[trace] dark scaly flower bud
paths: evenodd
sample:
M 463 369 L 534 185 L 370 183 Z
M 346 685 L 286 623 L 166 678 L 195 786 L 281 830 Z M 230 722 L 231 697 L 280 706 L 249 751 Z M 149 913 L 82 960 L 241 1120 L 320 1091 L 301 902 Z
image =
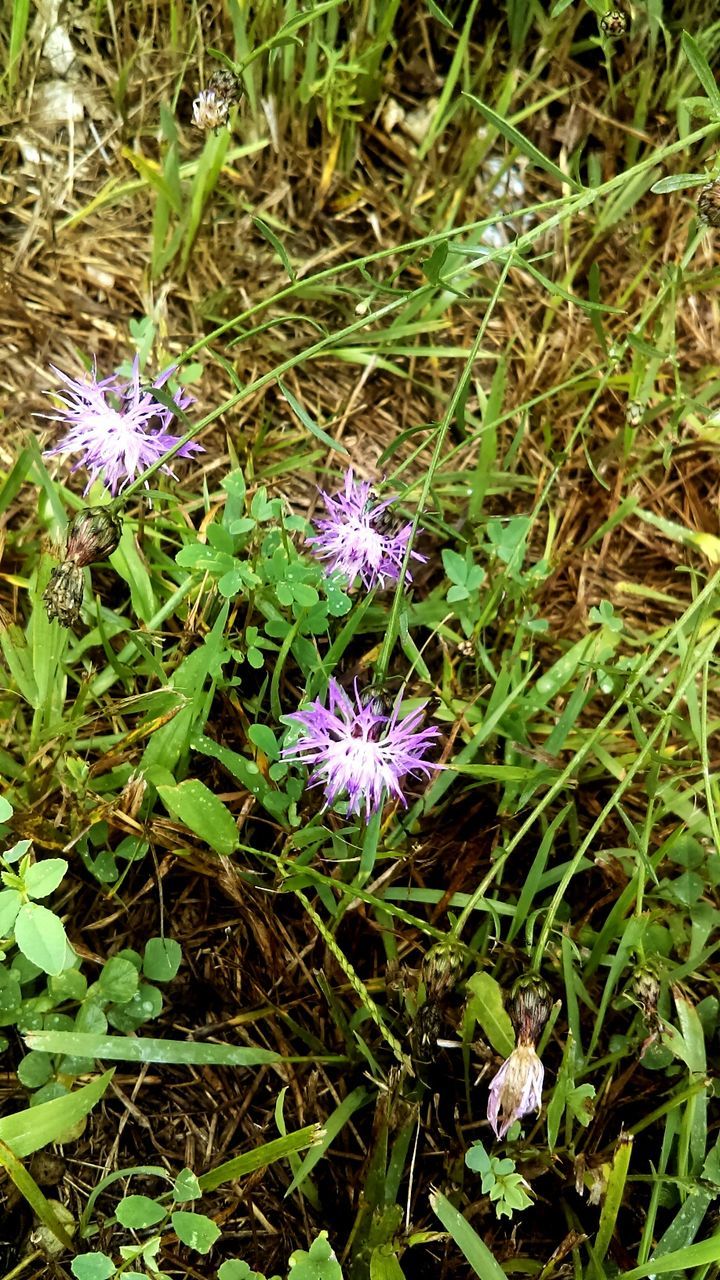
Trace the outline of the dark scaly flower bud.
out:
M 43 594 L 43 600 L 49 620 L 57 619 L 63 627 L 70 627 L 78 621 L 83 601 L 84 585 L 82 567 L 70 560 L 66 560 L 52 570 L 47 588 Z
M 421 974 L 429 1000 L 439 1000 L 455 986 L 463 966 L 463 952 L 453 941 L 435 943 L 423 958 Z
M 644 1018 L 650 1027 L 656 1026 L 658 1022 L 657 1008 L 660 991 L 660 981 L 657 973 L 650 963 L 637 968 L 634 973 L 631 985 L 632 992 L 641 1008 Z
M 698 199 L 697 206 L 698 217 L 704 222 L 713 227 L 720 227 L 720 179 L 717 179 L 703 186 Z
M 119 543 L 122 531 L 122 520 L 107 507 L 88 507 L 80 510 L 73 518 L 68 528 L 66 558 L 81 568 L 94 562 L 108 558 L 116 549 Z
M 603 33 L 606 37 L 614 39 L 620 38 L 627 32 L 628 26 L 628 18 L 626 14 L 618 9 L 608 11 L 600 18 L 600 25 Z
M 530 973 L 520 977 L 514 985 L 509 1012 L 516 1034 L 518 1045 L 536 1045 L 551 1011 L 552 1003 L 549 988 L 542 978 L 536 974 Z

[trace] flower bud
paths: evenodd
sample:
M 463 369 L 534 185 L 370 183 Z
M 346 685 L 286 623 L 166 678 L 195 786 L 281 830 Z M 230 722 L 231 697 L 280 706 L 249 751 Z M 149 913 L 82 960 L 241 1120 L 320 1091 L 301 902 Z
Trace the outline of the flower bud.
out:
M 71 560 L 67 560 L 52 570 L 47 588 L 43 594 L 43 600 L 49 620 L 57 619 L 62 626 L 70 627 L 78 621 L 83 600 L 84 586 L 82 567 Z
M 641 1008 L 646 1022 L 651 1026 L 657 1023 L 657 1010 L 660 991 L 660 982 L 657 974 L 651 965 L 646 964 L 636 969 L 632 980 L 631 989 Z
M 107 507 L 88 507 L 80 510 L 73 518 L 68 529 L 66 559 L 81 568 L 99 560 L 104 560 L 116 550 L 120 540 L 122 529 L 122 520 Z
M 518 1045 L 536 1045 L 551 1011 L 552 1003 L 549 988 L 542 978 L 536 974 L 530 973 L 520 977 L 514 985 L 509 1012 L 517 1037 Z
M 463 958 L 461 949 L 454 942 L 438 942 L 429 949 L 422 961 L 421 976 L 426 988 L 428 999 L 439 1000 L 454 987 L 462 968 Z
M 601 30 L 606 37 L 616 39 L 624 35 L 628 28 L 628 19 L 625 13 L 617 9 L 607 11 L 600 19 Z
M 697 206 L 698 217 L 703 221 L 713 227 L 720 227 L 720 178 L 703 186 L 698 199 Z

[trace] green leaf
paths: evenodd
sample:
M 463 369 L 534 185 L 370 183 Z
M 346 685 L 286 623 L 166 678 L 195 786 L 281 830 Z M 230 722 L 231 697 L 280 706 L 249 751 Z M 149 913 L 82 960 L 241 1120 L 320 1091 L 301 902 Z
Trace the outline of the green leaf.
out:
M 239 841 L 235 820 L 227 808 L 204 783 L 197 779 L 189 779 L 175 786 L 158 786 L 158 794 L 171 815 L 181 822 L 219 854 L 228 856 L 237 848 Z
M 8 937 L 12 931 L 19 911 L 22 904 L 22 897 L 19 891 L 14 889 L 0 890 L 0 937 Z
M 246 1262 L 238 1260 L 228 1260 L 222 1263 L 218 1271 L 218 1280 L 265 1280 L 257 1272 L 253 1271 Z
M 468 576 L 469 566 L 464 556 L 449 548 L 445 548 L 442 552 L 443 565 L 446 573 L 450 581 L 460 586 L 465 586 Z
M 441 1193 L 435 1191 L 430 1194 L 431 1207 L 469 1263 L 480 1280 L 507 1280 L 505 1273 L 490 1251 L 471 1225 Z
M 467 97 L 477 108 L 484 119 L 496 129 L 514 147 L 523 154 L 534 164 L 552 176 L 562 185 L 566 185 L 579 192 L 583 190 L 580 184 L 551 161 L 506 119 L 494 111 L 471 93 L 464 93 L 463 96 Z
M 178 1176 L 175 1181 L 173 1194 L 176 1201 L 182 1203 L 195 1200 L 201 1197 L 202 1192 L 198 1179 L 191 1169 L 185 1168 Z
M 124 1226 L 131 1229 L 140 1229 L 154 1226 L 165 1219 L 168 1211 L 152 1199 L 144 1195 L 134 1194 L 124 1198 L 117 1207 L 116 1214 L 118 1221 Z
M 348 450 L 336 441 L 326 432 L 316 424 L 286 385 L 278 378 L 278 385 L 283 395 L 296 415 L 307 430 L 327 447 L 346 455 Z
M 174 1212 L 171 1217 L 172 1226 L 180 1242 L 202 1254 L 208 1253 L 221 1234 L 220 1229 L 212 1219 L 205 1215 L 180 1210 Z
M 269 225 L 258 216 L 254 216 L 252 220 L 257 229 L 271 245 L 280 259 L 291 281 L 295 283 L 297 277 L 284 247 L 282 243 L 272 230 Z
M 706 184 L 708 180 L 707 174 L 676 174 L 665 177 L 654 183 L 650 190 L 653 194 L 664 194 L 687 188 Z
M 279 748 L 275 734 L 270 727 L 262 724 L 254 724 L 249 727 L 248 735 L 252 743 L 257 747 L 272 761 L 277 761 L 279 758 Z
M 163 982 L 171 981 L 177 975 L 182 959 L 182 949 L 177 940 L 157 937 L 150 939 L 146 945 L 143 962 L 143 974 L 152 981 Z
M 126 1003 L 131 1000 L 137 990 L 139 978 L 137 970 L 131 961 L 116 956 L 110 958 L 103 967 L 97 982 L 97 987 L 103 999 L 107 1001 L 122 1004 Z
M 322 1231 L 312 1244 L 309 1251 L 300 1249 L 293 1252 L 289 1261 L 289 1269 L 292 1280 L 343 1280 L 342 1271 L 328 1239 L 327 1231 Z
M 17 1066 L 17 1074 L 20 1081 L 26 1088 L 36 1089 L 47 1083 L 53 1075 L 52 1059 L 49 1054 L 36 1051 L 30 1051 Z
M 69 1031 L 48 1031 L 28 1031 L 24 1037 L 27 1047 L 55 1053 L 65 1053 L 75 1056 L 121 1061 L 194 1066 L 215 1065 L 246 1067 L 282 1062 L 283 1058 L 273 1051 L 259 1048 L 145 1037 L 107 1036 Z
M 15 940 L 22 954 L 44 972 L 50 975 L 59 975 L 65 967 L 67 952 L 67 941 L 64 927 L 61 921 L 53 912 L 41 905 L 33 903 L 27 903 L 21 907 L 15 922 Z
M 687 31 L 683 31 L 681 38 L 682 48 L 715 111 L 720 113 L 720 92 L 714 74 L 697 42 Z
M 313 1124 L 295 1132 L 289 1133 L 235 1157 L 202 1175 L 198 1180 L 203 1191 L 211 1191 L 228 1182 L 234 1182 L 239 1178 L 282 1159 L 289 1158 L 297 1152 L 311 1146 L 315 1146 L 323 1137 L 324 1131 L 319 1125 Z
M 0 1118 L 0 1138 L 20 1160 L 51 1143 L 60 1141 L 73 1127 L 87 1115 L 95 1104 L 103 1095 L 113 1075 L 113 1071 L 108 1071 L 89 1084 L 74 1092 L 5 1117 Z
M 50 858 L 41 862 L 37 862 L 29 867 L 24 878 L 26 892 L 32 898 L 43 898 L 54 892 L 61 882 L 67 870 L 68 864 L 66 860 L 61 858 Z
M 502 991 L 496 980 L 487 972 L 480 972 L 471 976 L 466 983 L 471 998 L 468 1002 L 466 1017 L 478 1023 L 493 1048 L 506 1059 L 513 1052 L 515 1041 L 512 1023 L 503 1003 Z
M 404 1274 L 391 1243 L 375 1246 L 370 1258 L 370 1280 L 404 1280 Z
M 115 1275 L 116 1269 L 114 1262 L 106 1254 L 100 1252 L 81 1254 L 77 1255 L 70 1264 L 70 1269 L 77 1280 L 108 1280 Z
M 0 823 L 7 823 L 13 814 L 13 808 L 9 801 L 4 796 L 0 796 Z

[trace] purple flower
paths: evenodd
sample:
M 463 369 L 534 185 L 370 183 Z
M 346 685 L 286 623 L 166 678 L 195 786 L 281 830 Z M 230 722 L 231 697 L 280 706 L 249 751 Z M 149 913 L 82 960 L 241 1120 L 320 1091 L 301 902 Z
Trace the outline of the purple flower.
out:
M 349 469 L 345 476 L 344 489 L 333 497 L 320 490 L 327 512 L 327 517 L 316 521 L 317 534 L 307 539 L 314 547 L 314 553 L 318 558 L 330 561 L 329 571 L 342 573 L 350 585 L 359 576 L 367 590 L 377 586 L 384 587 L 387 582 L 397 582 L 401 575 L 402 565 L 412 530 L 412 523 L 396 521 L 387 513 L 395 498 L 375 502 L 372 485 L 367 481 L 354 481 L 353 470 Z M 427 558 L 413 551 L 410 556 L 421 563 Z M 413 581 L 408 570 L 406 576 L 408 582 Z
M 544 1069 L 532 1043 L 520 1043 L 505 1061 L 490 1084 L 487 1116 L 497 1138 L 502 1139 L 515 1121 L 532 1111 L 540 1109 L 544 1076 Z
M 409 772 L 427 775 L 442 766 L 425 761 L 424 754 L 440 733 L 437 728 L 417 729 L 423 719 L 424 704 L 400 720 L 398 701 L 386 715 L 374 699 L 364 704 L 356 686 L 353 701 L 332 677 L 329 684 L 327 709 L 317 699 L 306 709 L 287 717 L 307 731 L 295 744 L 282 750 L 284 758 L 315 765 L 309 785 L 324 784 L 327 803 L 332 805 L 341 793 L 346 793 L 349 801 L 348 814 L 359 814 L 364 807 L 366 820 L 382 806 L 386 793 L 407 804 L 399 783 Z
M 140 383 L 139 361 L 136 355 L 130 380 L 114 375 L 98 381 L 96 368 L 90 380 L 76 380 L 51 366 L 68 389 L 65 393 L 54 393 L 64 406 L 58 413 L 43 415 L 70 427 L 67 434 L 57 446 L 46 451 L 46 455 L 79 453 L 83 455 L 72 471 L 85 466 L 90 474 L 84 493 L 88 492 L 96 478 L 101 478 L 111 493 L 115 494 L 177 443 L 180 437 L 168 433 L 175 414 L 153 396 L 152 390 L 163 386 L 174 371 L 175 365 L 161 373 L 149 390 L 142 390 Z M 188 457 L 203 446 L 190 441 L 178 451 L 178 456 Z M 193 400 L 182 392 L 173 397 L 179 409 L 184 411 Z M 166 474 L 174 475 L 168 465 L 161 468 Z

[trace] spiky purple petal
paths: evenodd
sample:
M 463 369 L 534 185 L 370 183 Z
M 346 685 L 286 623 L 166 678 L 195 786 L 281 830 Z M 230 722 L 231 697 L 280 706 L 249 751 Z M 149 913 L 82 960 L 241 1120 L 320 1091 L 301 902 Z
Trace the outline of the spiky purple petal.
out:
M 176 368 L 172 365 L 157 377 L 151 388 L 143 389 L 140 383 L 139 359 L 135 357 L 131 379 L 114 375 L 98 380 L 96 368 L 89 380 L 74 379 L 51 366 L 68 390 L 52 393 L 65 406 L 56 413 L 43 415 L 68 427 L 67 434 L 57 445 L 45 451 L 47 456 L 76 452 L 82 455 L 72 471 L 85 467 L 89 474 L 85 494 L 99 477 L 114 495 L 176 444 L 180 437 L 170 433 L 169 428 L 175 416 L 174 412 L 155 398 L 152 390 L 162 388 Z M 173 399 L 182 412 L 192 403 L 192 398 L 181 391 Z M 180 449 L 177 456 L 188 457 L 203 447 L 190 441 Z M 162 469 L 166 474 L 174 474 L 166 464 Z
M 379 712 L 374 700 L 364 705 L 356 687 L 353 701 L 332 677 L 329 682 L 327 708 L 318 700 L 287 718 L 305 729 L 305 734 L 282 753 L 284 758 L 314 766 L 309 781 L 310 785 L 324 785 L 327 804 L 332 804 L 342 793 L 348 796 L 348 812 L 359 815 L 364 806 L 366 820 L 381 807 L 386 795 L 394 796 L 405 806 L 406 802 L 400 783 L 407 774 L 429 774 L 442 766 L 424 760 L 425 753 L 437 738 L 438 728 L 417 729 L 423 718 L 423 706 L 403 718 L 399 718 L 399 707 L 396 702 L 389 715 Z
M 388 526 L 387 512 L 394 502 L 394 498 L 375 502 L 372 485 L 366 481 L 355 481 L 352 468 L 346 472 L 343 489 L 334 496 L 320 490 L 328 516 L 314 521 L 318 533 L 308 538 L 316 557 L 329 562 L 329 572 L 339 572 L 352 584 L 358 576 L 367 589 L 397 582 L 401 575 L 403 562 L 412 532 L 412 522 Z M 410 558 L 423 563 L 427 558 L 412 550 Z M 405 579 L 411 583 L 412 577 L 408 569 Z

